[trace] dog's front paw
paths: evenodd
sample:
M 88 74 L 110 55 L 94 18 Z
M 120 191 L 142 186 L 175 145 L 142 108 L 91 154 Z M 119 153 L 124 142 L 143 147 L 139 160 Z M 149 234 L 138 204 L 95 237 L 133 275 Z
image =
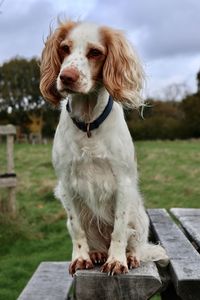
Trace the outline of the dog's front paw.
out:
M 93 264 L 91 260 L 89 259 L 84 259 L 81 257 L 78 258 L 73 261 L 72 262 L 69 267 L 69 273 L 73 276 L 76 271 L 79 270 L 87 269 L 91 269 L 93 268 Z
M 125 264 L 117 260 L 113 259 L 114 260 L 108 261 L 102 266 L 101 271 L 101 272 L 108 273 L 108 275 L 112 275 L 111 276 L 115 274 L 123 274 L 128 273 L 128 268 L 127 264 Z
M 127 255 L 127 262 L 129 269 L 136 268 L 140 266 L 140 262 L 139 258 L 135 255 Z
M 106 252 L 96 251 L 90 251 L 89 254 L 90 258 L 94 264 L 102 264 L 106 262 L 107 258 L 107 254 Z

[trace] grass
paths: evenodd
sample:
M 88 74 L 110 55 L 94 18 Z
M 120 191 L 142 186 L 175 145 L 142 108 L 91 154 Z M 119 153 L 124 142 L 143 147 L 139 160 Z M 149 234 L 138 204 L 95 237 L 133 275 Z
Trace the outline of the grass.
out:
M 39 145 L 17 144 L 15 147 L 15 162 L 18 179 L 17 199 L 18 213 L 17 217 L 13 219 L 5 213 L 0 213 L 0 300 L 15 300 L 41 261 L 58 261 L 69 260 L 71 255 L 71 242 L 65 226 L 66 219 L 64 210 L 59 202 L 55 200 L 52 191 L 56 181 L 53 169 L 51 165 L 51 145 Z M 200 141 L 156 141 L 152 142 L 137 142 L 136 146 L 138 161 L 138 165 L 140 176 L 140 187 L 145 199 L 146 207 L 163 207 L 167 208 L 174 207 L 199 207 L 200 187 L 198 183 L 200 175 L 200 154 L 199 150 L 200 146 Z M 5 168 L 5 145 L 0 143 L 0 174 Z M 0 190 L 0 195 L 1 201 L 6 201 L 6 194 L 4 190 Z M 154 300 L 159 299 L 159 297 L 155 297 Z
M 167 208 L 176 207 L 199 207 L 200 187 L 198 183 L 200 175 L 200 140 L 193 140 L 191 141 L 175 141 L 173 142 L 169 141 L 145 142 L 137 143 L 136 146 L 138 157 L 138 163 L 140 178 L 140 186 L 145 198 L 145 202 L 148 207 L 158 208 L 161 207 Z

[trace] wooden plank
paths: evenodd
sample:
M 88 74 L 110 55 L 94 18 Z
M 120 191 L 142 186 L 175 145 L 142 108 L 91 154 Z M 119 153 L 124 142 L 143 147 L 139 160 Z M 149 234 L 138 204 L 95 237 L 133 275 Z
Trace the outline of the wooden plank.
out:
M 73 280 L 71 276 L 68 273 L 69 262 L 42 262 L 20 295 L 17 300 L 66 300 Z
M 16 127 L 10 124 L 6 125 L 4 125 L 0 126 L 0 135 L 16 135 Z
M 200 208 L 173 208 L 169 210 L 172 212 L 173 212 L 174 215 L 175 213 L 180 216 L 195 216 L 200 217 Z
M 112 300 L 110 299 L 119 300 L 143 300 L 148 299 L 160 289 L 161 285 L 161 280 L 158 273 L 157 269 L 154 263 L 150 262 L 148 263 L 142 263 L 141 267 L 131 270 L 128 274 L 120 275 L 109 276 L 106 274 L 100 272 L 99 268 L 88 270 L 77 271 L 75 277 L 74 282 L 76 294 L 76 300 Z
M 4 187 L 2 188 L 9 187 L 16 187 L 17 183 L 17 181 L 16 177 L 9 177 L 1 178 L 0 176 L 0 187 Z
M 14 216 L 16 212 L 16 193 L 15 189 L 17 182 L 16 177 L 11 175 L 14 175 L 14 157 L 13 153 L 14 141 L 14 136 L 16 133 L 16 128 L 12 125 L 8 125 L 4 126 L 0 126 L 0 135 L 7 135 L 7 174 L 1 175 L 0 178 L 0 187 L 9 188 L 9 194 L 7 206 L 9 213 L 12 213 Z
M 191 240 L 192 241 L 196 244 L 198 251 L 200 250 L 200 209 L 180 208 L 174 208 L 170 209 L 170 211 L 178 220 L 185 231 Z
M 77 271 L 75 277 L 75 282 L 76 300 L 84 300 L 86 299 L 91 300 L 106 300 L 110 299 L 121 300 L 132 300 L 130 299 L 144 300 L 149 298 L 161 288 L 161 281 L 156 267 L 154 263 L 143 263 L 141 267 L 130 271 L 128 274 L 115 276 L 109 276 L 106 274 L 100 272 L 99 267 L 91 270 Z M 17 300 L 66 300 L 72 283 L 72 278 L 68 273 L 69 262 L 42 262 L 29 282 L 20 295 Z
M 172 220 L 166 210 L 162 209 L 149 209 L 148 214 L 150 218 L 152 229 L 157 238 L 165 248 L 170 258 L 170 263 L 169 267 L 173 284 L 174 284 L 177 294 L 183 299 L 191 300 L 195 300 L 199 299 L 200 291 L 200 255 L 195 249 L 180 229 Z
M 14 173 L 14 157 L 13 152 L 14 140 L 14 136 L 12 135 L 8 135 L 7 138 L 7 173 Z

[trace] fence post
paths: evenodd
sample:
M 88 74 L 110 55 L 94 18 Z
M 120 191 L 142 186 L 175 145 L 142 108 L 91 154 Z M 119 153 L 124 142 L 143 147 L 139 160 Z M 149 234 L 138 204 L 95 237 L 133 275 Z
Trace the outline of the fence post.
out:
M 16 133 L 16 128 L 12 125 L 8 125 L 4 126 L 0 126 L 0 135 L 2 135 L 6 136 L 7 140 L 7 173 L 5 174 L 0 174 L 0 187 L 7 187 L 9 192 L 7 206 L 8 211 L 13 215 L 17 214 L 16 213 L 16 176 L 14 173 L 14 157 L 13 153 L 14 143 L 14 136 Z

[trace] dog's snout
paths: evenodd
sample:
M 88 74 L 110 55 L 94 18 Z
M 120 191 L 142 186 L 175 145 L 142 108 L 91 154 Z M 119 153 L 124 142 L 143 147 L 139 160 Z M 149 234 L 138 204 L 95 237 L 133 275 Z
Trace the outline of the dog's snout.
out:
M 76 69 L 72 69 L 73 68 L 69 69 L 66 69 L 61 72 L 60 76 L 60 80 L 61 80 L 63 84 L 67 84 L 74 83 L 79 79 L 79 74 L 77 70 Z

